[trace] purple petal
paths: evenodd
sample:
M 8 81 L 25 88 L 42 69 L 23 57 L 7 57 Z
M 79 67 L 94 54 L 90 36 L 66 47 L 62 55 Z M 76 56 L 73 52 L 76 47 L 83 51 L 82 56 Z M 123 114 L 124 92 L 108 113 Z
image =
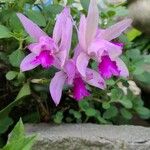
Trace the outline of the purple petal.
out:
M 90 79 L 85 79 L 86 82 L 90 85 L 101 89 L 105 89 L 106 88 L 106 84 L 104 80 L 100 75 L 99 73 L 93 70 L 88 68 L 87 71 L 87 75 L 90 74 L 91 74 L 92 78 Z
M 60 101 L 62 94 L 63 87 L 65 83 L 66 77 L 65 73 L 61 71 L 59 73 L 58 71 L 52 79 L 50 85 L 50 93 L 53 100 L 56 105 L 57 106 L 60 102 Z
M 99 30 L 99 34 L 98 34 L 97 38 L 104 39 L 110 41 L 113 39 L 114 39 L 120 36 L 124 30 L 125 31 L 130 25 L 131 27 L 132 20 L 130 19 L 125 19 L 121 21 L 104 30 Z
M 99 67 L 99 71 L 101 75 L 101 76 L 107 79 L 111 78 L 113 76 L 120 76 L 120 71 L 117 65 L 115 59 L 113 62 L 108 55 L 104 55 L 106 56 L 102 56 L 101 61 L 99 64 L 98 69 Z
M 78 33 L 78 37 L 80 45 L 85 51 L 86 48 L 86 38 L 85 40 L 86 34 L 86 19 L 84 15 L 82 15 L 80 21 L 79 29 Z
M 42 66 L 42 67 L 47 69 L 53 65 L 54 63 L 54 58 L 50 53 L 50 51 L 45 50 L 41 52 L 40 55 L 37 56 L 36 59 L 39 63 L 40 61 L 40 63 Z
M 116 63 L 120 72 L 120 76 L 124 77 L 128 77 L 129 76 L 129 72 L 127 67 L 125 63 L 119 58 L 114 59 L 116 60 Z
M 78 101 L 82 100 L 83 98 L 89 96 L 90 94 L 86 88 L 86 86 L 84 82 L 81 77 L 78 77 L 74 79 L 74 81 L 73 86 L 74 84 L 73 91 L 73 97 Z
M 86 70 L 88 65 L 89 59 L 90 59 L 86 53 L 82 52 L 82 54 L 81 52 L 77 59 L 76 64 L 78 70 L 80 74 L 84 77 L 86 76 Z
M 39 28 L 38 25 L 37 25 L 34 23 L 29 19 L 22 14 L 21 13 L 17 13 L 17 15 L 24 27 L 26 31 L 35 41 L 39 41 L 39 38 L 42 36 L 46 36 L 46 33 Z
M 98 14 L 97 0 L 91 0 L 90 3 L 87 17 L 86 32 L 86 44 L 89 45 L 96 35 L 96 32 L 98 27 L 99 13 Z
M 36 61 L 36 57 L 38 56 L 33 53 L 31 53 L 25 57 L 22 61 L 20 65 L 21 72 L 22 71 L 26 71 L 31 70 L 38 66 L 39 64 L 40 66 L 40 62 Z

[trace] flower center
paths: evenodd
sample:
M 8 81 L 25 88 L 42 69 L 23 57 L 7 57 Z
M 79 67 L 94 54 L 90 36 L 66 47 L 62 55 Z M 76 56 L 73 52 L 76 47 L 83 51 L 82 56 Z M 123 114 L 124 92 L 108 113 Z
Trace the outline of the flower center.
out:
M 111 78 L 114 74 L 114 76 L 119 76 L 120 72 L 118 69 L 118 68 L 115 61 L 112 61 L 108 55 L 102 56 L 102 57 L 101 61 L 102 60 L 99 64 L 98 68 L 101 75 L 103 77 L 107 79 Z
M 76 77 L 78 78 L 75 78 L 73 83 L 74 85 L 73 90 L 73 94 L 74 98 L 78 101 L 84 98 L 85 97 L 90 95 L 90 94 L 87 90 L 84 82 L 83 81 L 81 77 Z
M 39 63 L 41 64 L 43 68 L 49 68 L 54 62 L 54 58 L 50 53 L 50 51 L 46 50 L 42 51 L 41 52 L 39 55 L 40 56 L 37 56 L 35 61 L 41 62 Z

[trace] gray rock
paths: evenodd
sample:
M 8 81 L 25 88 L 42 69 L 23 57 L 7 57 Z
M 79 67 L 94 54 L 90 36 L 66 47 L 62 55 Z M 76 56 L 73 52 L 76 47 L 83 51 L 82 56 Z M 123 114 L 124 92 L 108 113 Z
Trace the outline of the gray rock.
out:
M 87 124 L 64 124 L 56 126 L 57 125 L 43 124 L 28 124 L 25 126 L 27 134 L 29 135 L 37 133 L 38 135 L 38 140 L 36 144 L 34 145 L 33 150 L 150 150 L 150 128 L 143 127 L 137 126 L 126 126 L 128 125 L 122 126 L 103 125 Z

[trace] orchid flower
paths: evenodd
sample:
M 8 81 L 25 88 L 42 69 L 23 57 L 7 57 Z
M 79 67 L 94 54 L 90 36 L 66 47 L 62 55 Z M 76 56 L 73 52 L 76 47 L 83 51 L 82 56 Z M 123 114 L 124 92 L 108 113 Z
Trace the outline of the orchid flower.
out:
M 131 24 L 131 19 L 125 19 L 110 27 L 106 29 L 98 29 L 98 23 L 99 15 L 98 11 L 97 2 L 96 0 L 90 0 L 89 8 L 87 18 L 83 15 L 81 17 L 79 26 L 78 35 L 79 43 L 82 48 L 82 51 L 78 57 L 76 62 L 77 68 L 81 75 L 85 77 L 86 75 L 86 69 L 88 65 L 90 59 L 92 59 L 96 60 L 99 64 L 98 66 L 99 72 L 104 78 L 109 78 L 113 75 L 116 76 L 120 76 L 127 77 L 129 74 L 128 70 L 125 64 L 119 57 L 122 53 L 122 48 L 123 48 L 122 44 L 118 43 L 114 43 L 110 41 L 114 39 L 121 35 L 123 31 L 127 29 Z
M 79 45 L 75 48 L 75 53 L 73 58 L 71 59 L 66 59 L 65 63 L 61 71 L 57 72 L 51 81 L 50 86 L 50 91 L 52 98 L 56 105 L 58 105 L 60 102 L 63 88 L 65 84 L 73 87 L 73 97 L 78 101 L 79 101 L 85 97 L 90 95 L 90 94 L 86 88 L 86 83 L 90 85 L 94 86 L 101 89 L 104 89 L 106 86 L 104 79 L 95 71 L 91 69 L 87 68 L 86 75 L 84 78 L 78 71 L 76 67 L 76 59 L 78 54 L 80 54 L 81 49 Z
M 59 68 L 64 65 L 64 61 L 68 55 L 68 51 L 69 51 L 71 44 L 72 30 L 73 24 L 72 26 L 72 21 L 70 16 L 70 12 L 69 8 L 64 8 L 64 10 L 58 15 L 56 23 L 54 29 L 52 38 L 50 37 L 43 31 L 34 23 L 26 17 L 23 14 L 19 13 L 17 15 L 24 27 L 27 33 L 32 37 L 35 42 L 28 45 L 28 49 L 32 52 L 30 54 L 25 57 L 21 63 L 20 67 L 22 71 L 27 71 L 33 69 L 38 66 L 40 65 L 44 68 L 48 68 L 52 66 L 53 65 Z M 58 65 L 59 63 L 59 67 Z

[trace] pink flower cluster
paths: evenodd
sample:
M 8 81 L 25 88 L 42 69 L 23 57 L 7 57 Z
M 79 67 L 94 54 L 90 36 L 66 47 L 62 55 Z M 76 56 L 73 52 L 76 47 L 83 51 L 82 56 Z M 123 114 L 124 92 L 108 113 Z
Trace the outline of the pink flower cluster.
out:
M 87 84 L 101 89 L 105 89 L 106 85 L 105 80 L 110 78 L 113 76 L 117 76 L 128 77 L 129 73 L 127 68 L 124 62 L 119 58 L 122 53 L 123 45 L 122 43 L 116 43 L 111 41 L 121 35 L 124 30 L 131 25 L 131 19 L 126 19 L 106 29 L 101 29 L 98 27 L 99 17 L 99 13 L 96 0 L 91 0 L 90 3 L 87 18 L 83 14 L 80 19 L 80 23 L 78 29 L 78 43 L 74 50 L 74 56 L 70 58 L 69 53 L 71 47 L 73 28 L 73 24 L 72 19 L 69 8 L 64 8 L 62 12 L 58 15 L 54 29 L 52 37 L 50 37 L 43 31 L 34 23 L 22 14 L 18 13 L 17 15 L 24 27 L 26 31 L 36 42 L 31 44 L 27 46 L 31 53 L 24 58 L 20 66 L 22 71 L 27 71 L 35 68 L 40 65 L 44 68 L 48 69 L 52 66 L 56 67 L 59 70 L 52 79 L 50 83 L 50 93 L 52 98 L 57 106 L 60 102 L 64 85 L 68 85 L 73 88 L 73 97 L 78 101 L 91 94 L 86 87 Z M 89 67 L 89 62 L 92 60 L 98 62 L 97 70 L 94 70 Z

